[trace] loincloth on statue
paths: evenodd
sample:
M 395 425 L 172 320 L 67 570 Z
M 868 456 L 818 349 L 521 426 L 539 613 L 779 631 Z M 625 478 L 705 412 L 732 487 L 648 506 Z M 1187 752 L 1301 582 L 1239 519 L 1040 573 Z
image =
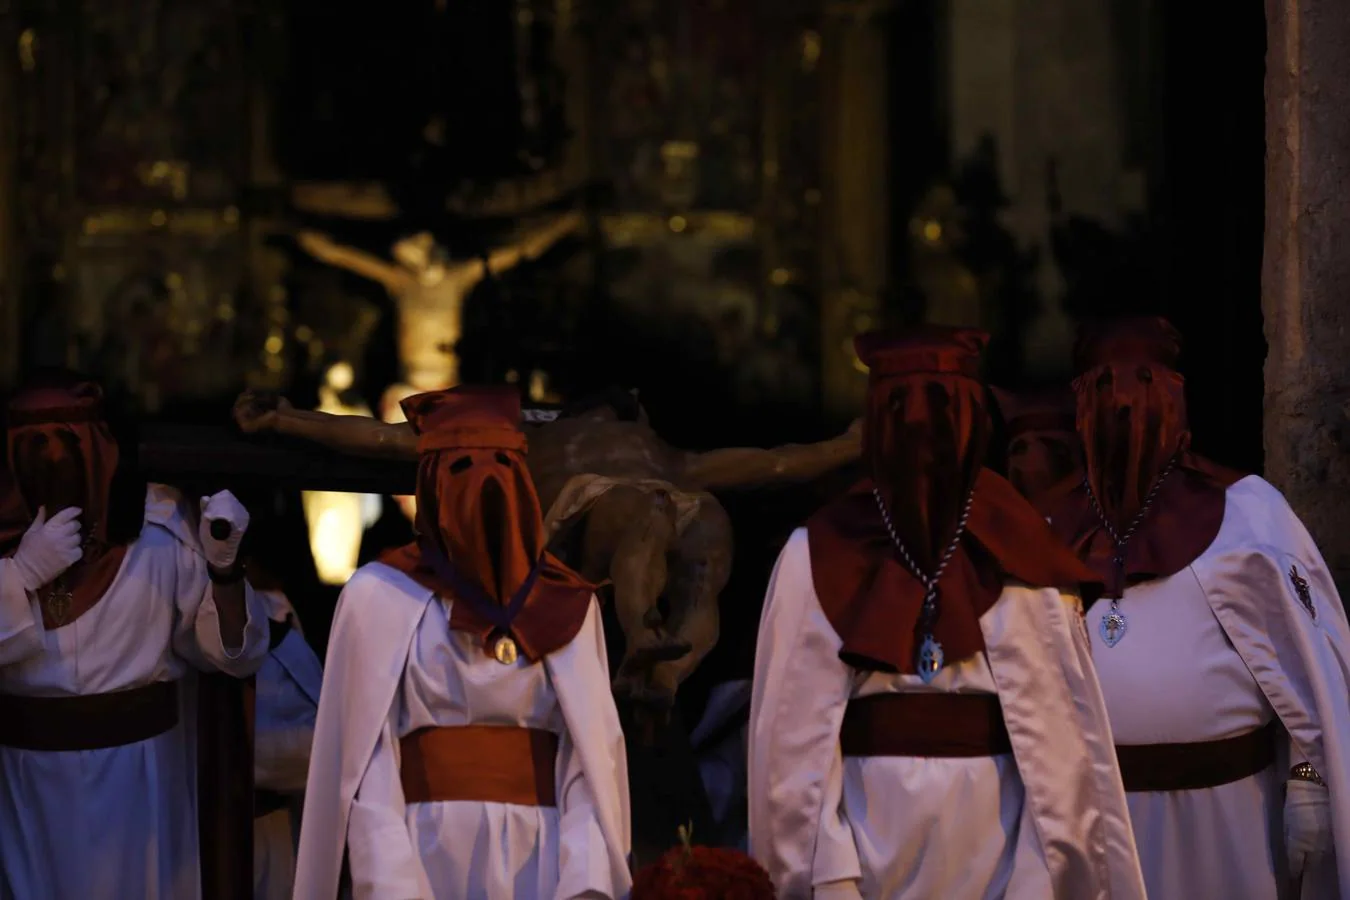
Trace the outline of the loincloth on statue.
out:
M 634 488 L 651 494 L 664 493 L 674 505 L 676 535 L 682 535 L 696 518 L 704 503 L 711 501 L 713 496 L 705 492 L 688 492 L 662 479 L 632 478 L 614 478 L 590 474 L 571 476 L 544 517 L 547 540 L 552 541 L 568 525 L 577 521 L 603 496 L 616 487 Z

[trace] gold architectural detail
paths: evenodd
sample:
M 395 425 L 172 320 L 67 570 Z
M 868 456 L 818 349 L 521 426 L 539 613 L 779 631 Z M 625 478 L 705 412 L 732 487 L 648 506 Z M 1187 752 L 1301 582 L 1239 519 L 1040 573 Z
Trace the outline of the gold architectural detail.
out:
M 685 223 L 682 228 L 675 228 L 671 219 L 661 215 L 645 213 L 628 213 L 602 216 L 599 221 L 607 243 L 611 246 L 632 246 L 656 243 L 668 236 L 671 231 L 679 231 L 728 243 L 749 241 L 754 237 L 756 226 L 754 218 L 748 215 L 726 211 L 684 211 L 677 217 Z
M 314 214 L 356 219 L 383 220 L 395 218 L 399 213 L 399 209 L 383 186 L 377 183 L 328 183 L 310 182 L 294 184 L 291 191 L 291 202 L 297 209 Z
M 209 209 L 148 210 L 139 208 L 110 208 L 89 212 L 82 222 L 82 232 L 87 236 L 127 237 L 162 230 L 175 234 L 203 237 L 217 237 L 234 233 L 239 229 L 238 211 Z

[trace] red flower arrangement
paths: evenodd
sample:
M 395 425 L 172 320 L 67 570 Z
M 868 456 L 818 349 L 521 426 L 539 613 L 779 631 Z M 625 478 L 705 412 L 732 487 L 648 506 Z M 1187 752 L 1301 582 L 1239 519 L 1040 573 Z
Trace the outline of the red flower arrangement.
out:
M 767 872 L 749 856 L 732 849 L 692 846 L 690 829 L 682 826 L 679 830 L 681 844 L 666 853 L 660 860 L 645 867 L 636 874 L 631 896 L 632 900 L 774 900 L 776 894 Z

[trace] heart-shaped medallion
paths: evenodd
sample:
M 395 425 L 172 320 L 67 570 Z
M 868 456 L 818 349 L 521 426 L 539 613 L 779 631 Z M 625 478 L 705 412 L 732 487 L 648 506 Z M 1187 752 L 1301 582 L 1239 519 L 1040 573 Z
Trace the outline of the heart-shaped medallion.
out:
M 941 645 L 929 634 L 924 639 L 919 650 L 916 668 L 919 676 L 925 684 L 930 684 L 936 677 L 943 665 L 944 655 Z
M 1128 627 L 1126 619 L 1122 613 L 1112 611 L 1102 618 L 1099 627 L 1100 636 L 1108 648 L 1116 646 L 1124 636 Z

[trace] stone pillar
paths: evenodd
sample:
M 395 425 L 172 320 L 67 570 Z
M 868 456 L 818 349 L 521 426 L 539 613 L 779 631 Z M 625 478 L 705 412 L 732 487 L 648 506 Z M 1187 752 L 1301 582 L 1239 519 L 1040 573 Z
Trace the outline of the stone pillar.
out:
M 1350 120 L 1344 113 L 1350 106 L 1350 6 L 1339 0 L 1267 0 L 1265 245 L 1261 288 L 1266 340 L 1264 440 L 1267 478 L 1284 493 L 1320 547 L 1344 596 L 1350 587 L 1350 424 L 1347 417 L 1350 388 L 1350 302 L 1346 295 L 1350 278 Z
M 867 378 L 851 347 L 853 336 L 878 324 L 881 296 L 888 283 L 889 209 L 888 176 L 888 97 L 887 36 L 882 17 L 890 7 L 886 0 L 853 0 L 827 4 L 822 43 L 824 149 L 822 270 L 821 359 L 825 414 L 835 417 L 852 416 L 860 409 Z

